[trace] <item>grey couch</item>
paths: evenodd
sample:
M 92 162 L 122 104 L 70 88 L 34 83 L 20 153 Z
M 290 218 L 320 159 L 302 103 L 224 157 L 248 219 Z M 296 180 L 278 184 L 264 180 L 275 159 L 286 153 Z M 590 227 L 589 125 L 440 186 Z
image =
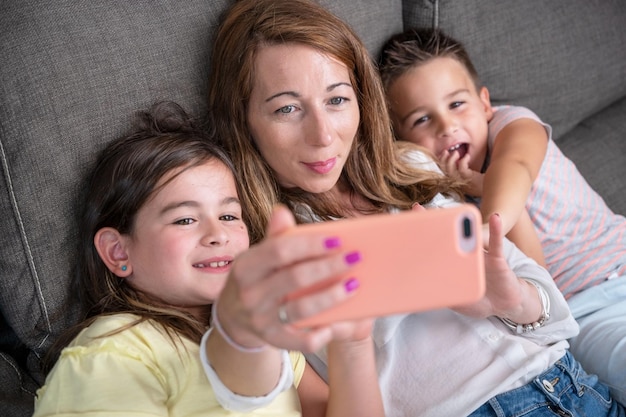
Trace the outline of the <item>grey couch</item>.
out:
M 30 416 L 35 389 L 44 380 L 39 368 L 42 356 L 61 331 L 75 321 L 79 314 L 70 294 L 76 236 L 73 208 L 79 179 L 101 145 L 128 129 L 132 113 L 160 99 L 174 99 L 198 115 L 206 112 L 205 95 L 212 30 L 227 0 L 137 0 L 131 1 L 99 0 L 3 0 L 0 4 L 0 266 L 0 416 Z M 567 0 L 504 2 L 497 0 L 321 0 L 327 7 L 352 25 L 375 56 L 386 37 L 409 26 L 438 26 L 464 41 L 496 103 L 513 103 L 528 106 L 553 125 L 556 142 L 615 211 L 626 215 L 626 47 L 626 1 Z

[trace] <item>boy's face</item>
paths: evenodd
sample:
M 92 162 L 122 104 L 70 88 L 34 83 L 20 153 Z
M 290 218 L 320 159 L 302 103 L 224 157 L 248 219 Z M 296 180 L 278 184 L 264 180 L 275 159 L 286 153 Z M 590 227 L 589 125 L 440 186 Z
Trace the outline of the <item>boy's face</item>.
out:
M 138 211 L 132 233 L 127 238 L 128 261 L 132 266 L 132 275 L 126 278 L 129 284 L 170 304 L 200 317 L 206 310 L 206 306 L 215 300 L 224 286 L 234 257 L 248 247 L 249 241 L 247 229 L 242 219 L 242 211 L 234 179 L 230 170 L 220 161 L 213 159 L 201 165 L 185 170 L 156 192 Z M 168 174 L 161 180 L 161 184 L 173 174 Z
M 469 153 L 469 165 L 472 170 L 480 171 L 485 157 L 487 148 L 488 122 L 493 114 L 489 99 L 488 91 L 484 87 L 478 92 L 468 72 L 462 64 L 454 59 L 446 57 L 439 57 L 408 71 L 391 84 L 388 93 L 394 127 L 399 139 L 409 141 L 425 147 L 435 154 L 437 158 L 442 159 L 449 153 L 458 152 L 459 159 Z

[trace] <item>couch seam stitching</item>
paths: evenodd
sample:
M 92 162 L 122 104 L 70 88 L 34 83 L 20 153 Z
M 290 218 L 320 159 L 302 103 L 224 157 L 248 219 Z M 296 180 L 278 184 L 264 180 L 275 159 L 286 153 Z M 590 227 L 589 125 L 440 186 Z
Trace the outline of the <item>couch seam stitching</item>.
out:
M 40 300 L 43 314 L 48 332 L 49 334 L 51 331 L 51 325 L 49 319 L 46 303 L 41 288 L 41 286 L 37 271 L 32 254 L 32 251 L 28 241 L 23 222 L 15 194 L 9 169 L 8 162 L 5 151 L 3 141 L 0 140 L 0 157 L 2 161 L 3 171 L 4 171 L 9 195 L 14 214 L 15 214 L 23 244 L 25 248 L 26 256 L 34 280 L 37 293 Z M 41 347 L 45 342 L 49 335 L 46 335 L 40 342 L 37 348 Z

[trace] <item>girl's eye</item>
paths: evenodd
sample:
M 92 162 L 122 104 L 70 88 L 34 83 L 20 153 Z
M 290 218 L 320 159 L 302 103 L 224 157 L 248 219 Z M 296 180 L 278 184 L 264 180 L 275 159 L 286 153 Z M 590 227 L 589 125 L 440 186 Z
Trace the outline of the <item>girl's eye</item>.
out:
M 183 218 L 185 219 L 181 219 L 174 222 L 174 224 L 181 225 L 189 225 L 193 223 L 195 221 L 191 218 Z
M 295 109 L 295 106 L 291 105 L 287 105 L 280 108 L 275 112 L 279 113 L 286 114 L 292 113 Z

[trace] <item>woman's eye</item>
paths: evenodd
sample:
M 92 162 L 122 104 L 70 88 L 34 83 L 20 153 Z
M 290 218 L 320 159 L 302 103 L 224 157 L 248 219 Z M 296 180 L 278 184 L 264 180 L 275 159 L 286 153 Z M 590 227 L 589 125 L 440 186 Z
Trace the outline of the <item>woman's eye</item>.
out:
M 227 214 L 229 215 L 224 215 L 220 217 L 220 220 L 227 221 L 235 221 L 239 220 L 239 217 L 233 215 Z
M 287 105 L 282 107 L 277 110 L 278 113 L 287 114 L 291 113 L 295 110 L 295 106 L 291 105 Z
M 330 104 L 335 105 L 339 105 L 347 101 L 349 99 L 342 97 L 334 97 L 329 100 Z
M 195 221 L 191 218 L 183 218 L 185 219 L 181 219 L 174 222 L 174 224 L 181 225 L 188 225 L 193 223 Z

